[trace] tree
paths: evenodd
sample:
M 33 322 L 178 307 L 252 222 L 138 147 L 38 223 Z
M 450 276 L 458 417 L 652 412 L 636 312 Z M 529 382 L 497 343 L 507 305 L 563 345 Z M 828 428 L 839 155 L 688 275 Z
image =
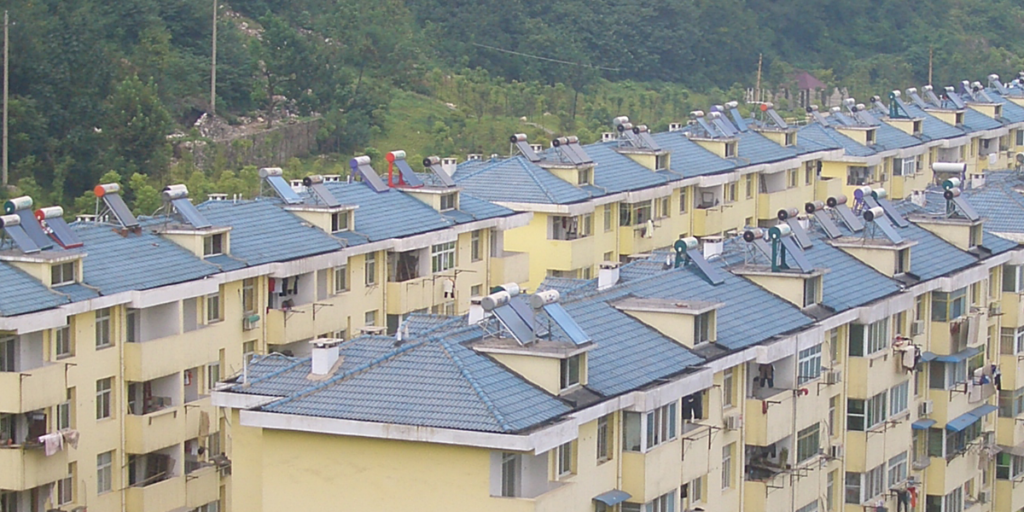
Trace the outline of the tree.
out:
M 170 154 L 170 148 L 166 138 L 171 128 L 171 118 L 158 97 L 153 83 L 143 84 L 137 75 L 133 74 L 120 83 L 107 101 L 108 107 L 102 131 L 106 143 L 108 167 L 122 169 L 126 174 L 140 172 L 146 175 L 162 175 L 166 169 Z

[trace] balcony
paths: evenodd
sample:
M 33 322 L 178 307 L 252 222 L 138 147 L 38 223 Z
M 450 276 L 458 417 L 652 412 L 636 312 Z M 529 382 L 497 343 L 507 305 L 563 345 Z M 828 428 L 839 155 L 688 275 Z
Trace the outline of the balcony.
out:
M 546 269 L 564 271 L 570 271 L 585 267 L 593 267 L 602 256 L 596 252 L 595 247 L 594 236 L 589 236 L 572 240 L 555 240 L 549 239 L 537 242 L 531 252 L 536 255 L 544 255 L 538 257 L 538 261 L 533 263 L 541 263 Z
M 825 201 L 830 197 L 834 197 L 841 194 L 843 190 L 843 183 L 840 179 L 822 177 L 815 183 L 814 200 L 819 201 Z
M 745 415 L 746 443 L 758 446 L 767 446 L 777 442 L 793 434 L 793 414 L 796 401 L 793 396 L 793 391 L 788 389 L 779 389 L 763 388 L 755 396 L 746 398 Z
M 128 512 L 166 512 L 186 508 L 186 483 L 184 477 L 172 477 L 165 480 L 143 486 L 132 486 L 125 491 L 126 508 Z
M 423 277 L 418 277 L 399 282 L 387 282 L 387 297 L 386 313 L 390 315 L 399 315 L 418 310 L 428 309 L 434 305 L 443 302 L 443 278 L 439 276 L 428 275 Z
M 268 309 L 266 313 L 266 339 L 268 344 L 285 344 L 312 339 L 316 334 L 314 327 L 313 316 L 314 304 L 305 304 L 300 306 L 296 306 L 287 310 L 277 309 Z
M 33 444 L 0 447 L 0 489 L 16 491 L 22 491 L 52 483 L 67 476 L 68 466 L 67 448 L 47 457 L 41 445 Z
M 778 473 L 771 477 L 758 479 L 744 478 L 744 505 L 743 510 L 749 512 L 769 512 L 787 510 L 791 509 L 793 488 L 790 484 L 791 478 L 787 471 Z
M 219 322 L 185 333 L 148 341 L 124 344 L 125 378 L 131 381 L 145 381 L 181 371 L 186 368 L 192 368 L 206 364 L 219 358 L 218 348 L 222 346 L 229 330 L 237 331 L 237 324 L 232 323 L 229 329 L 228 322 Z
M 502 283 L 509 283 L 514 282 L 524 286 L 529 280 L 529 253 L 523 252 L 509 252 L 505 251 L 500 257 L 492 257 L 491 262 L 491 284 Z
M 214 466 L 204 466 L 186 474 L 185 481 L 186 508 L 191 510 L 210 502 L 218 500 L 220 496 L 220 481 L 218 469 Z
M 65 365 L 60 363 L 46 365 L 30 370 L 19 372 L 0 372 L 0 402 L 0 412 L 18 414 L 54 406 L 66 400 L 65 377 Z
M 647 502 L 677 487 L 681 481 L 682 467 L 683 463 L 680 456 L 681 450 L 680 444 L 687 441 L 678 439 L 664 443 L 644 453 L 634 452 L 622 452 L 622 490 L 632 495 L 631 501 L 640 502 Z
M 188 404 L 170 407 L 142 415 L 127 414 L 125 418 L 125 448 L 128 453 L 143 454 L 152 452 L 199 437 L 202 412 L 206 412 L 208 420 L 208 431 L 212 433 L 218 431 L 216 408 L 210 404 L 208 398 Z
M 698 207 L 693 210 L 693 231 L 692 236 L 700 237 L 710 235 L 721 234 L 723 225 L 723 205 L 719 205 L 706 207 Z

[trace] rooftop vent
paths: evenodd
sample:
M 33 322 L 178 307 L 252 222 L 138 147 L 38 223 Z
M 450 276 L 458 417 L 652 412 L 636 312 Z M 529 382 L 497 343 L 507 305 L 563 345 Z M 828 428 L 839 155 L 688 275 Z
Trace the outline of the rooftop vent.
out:
M 340 359 L 340 345 L 343 340 L 339 339 L 317 339 L 310 342 L 312 346 L 311 361 L 311 374 L 314 376 L 325 376 L 332 373 Z

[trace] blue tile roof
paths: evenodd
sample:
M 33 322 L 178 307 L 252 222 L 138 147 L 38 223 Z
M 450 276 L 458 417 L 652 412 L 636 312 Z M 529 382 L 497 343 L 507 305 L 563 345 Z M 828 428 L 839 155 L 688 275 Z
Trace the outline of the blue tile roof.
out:
M 592 197 L 589 193 L 557 177 L 521 156 L 515 156 L 506 159 L 483 161 L 471 161 L 460 164 L 453 177 L 458 184 L 473 195 L 483 200 L 545 204 L 566 204 L 584 201 Z M 500 187 L 493 186 L 500 182 Z
M 846 155 L 858 157 L 868 157 L 876 154 L 876 151 L 859 143 L 848 137 L 840 133 L 831 127 L 826 127 L 816 122 L 807 124 L 798 130 L 798 140 L 816 143 L 824 146 L 833 145 L 837 145 L 843 149 Z
M 597 143 L 584 146 L 586 153 L 593 159 L 596 164 L 594 171 L 594 185 L 608 193 L 612 193 L 649 188 L 665 184 L 669 181 L 667 177 L 652 171 L 626 156 L 615 151 L 615 142 Z
M 303 220 L 282 208 L 283 203 L 276 199 L 263 198 L 256 200 L 234 202 L 230 201 L 209 201 L 196 206 L 215 226 L 231 226 L 230 241 L 230 251 L 232 256 L 245 262 L 248 266 L 252 266 L 281 261 L 287 261 L 338 250 L 347 244 L 327 234 L 318 228 L 306 224 Z M 356 217 L 358 223 L 359 214 L 357 210 Z
M 86 284 L 99 290 L 102 294 L 107 295 L 132 290 L 142 290 L 201 279 L 218 272 L 218 268 L 205 262 L 177 244 L 143 229 L 140 233 L 123 236 L 108 225 L 92 223 L 74 223 L 73 228 L 84 244 L 87 254 L 83 262 L 83 277 Z
M 964 124 L 966 129 L 972 132 L 977 131 L 990 130 L 999 128 L 1003 126 L 1001 122 L 971 108 L 965 109 Z
M 689 139 L 681 132 L 662 132 L 653 135 L 654 140 L 664 149 L 672 152 L 668 163 L 674 175 L 668 178 L 673 181 L 679 179 L 677 175 L 685 178 L 729 172 L 736 168 L 736 163 L 722 158 Z
M 51 291 L 38 280 L 21 270 L 5 262 L 0 262 L 0 283 L 3 283 L 3 293 L 0 293 L 0 313 L 4 316 L 13 316 L 53 308 L 70 301 L 64 296 Z

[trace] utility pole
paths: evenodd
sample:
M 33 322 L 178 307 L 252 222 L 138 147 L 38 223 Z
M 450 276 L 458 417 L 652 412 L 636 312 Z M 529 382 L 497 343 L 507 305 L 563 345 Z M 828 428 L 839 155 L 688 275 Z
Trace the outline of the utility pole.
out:
M 8 104 L 9 82 L 9 22 L 8 11 L 5 10 L 4 17 L 3 72 L 3 105 L 2 120 L 3 124 L 2 135 L 2 178 L 2 186 L 6 188 L 9 180 L 8 169 Z
M 211 115 L 216 115 L 216 79 L 217 57 L 217 0 L 213 0 L 213 10 L 212 17 L 213 21 L 212 32 L 212 55 L 211 78 Z
M 928 85 L 932 85 L 933 73 L 933 49 L 931 46 L 929 49 L 929 66 L 928 81 Z
M 759 57 L 757 75 L 756 82 L 755 103 L 760 103 L 762 100 L 761 84 L 762 68 L 762 54 L 759 53 Z

